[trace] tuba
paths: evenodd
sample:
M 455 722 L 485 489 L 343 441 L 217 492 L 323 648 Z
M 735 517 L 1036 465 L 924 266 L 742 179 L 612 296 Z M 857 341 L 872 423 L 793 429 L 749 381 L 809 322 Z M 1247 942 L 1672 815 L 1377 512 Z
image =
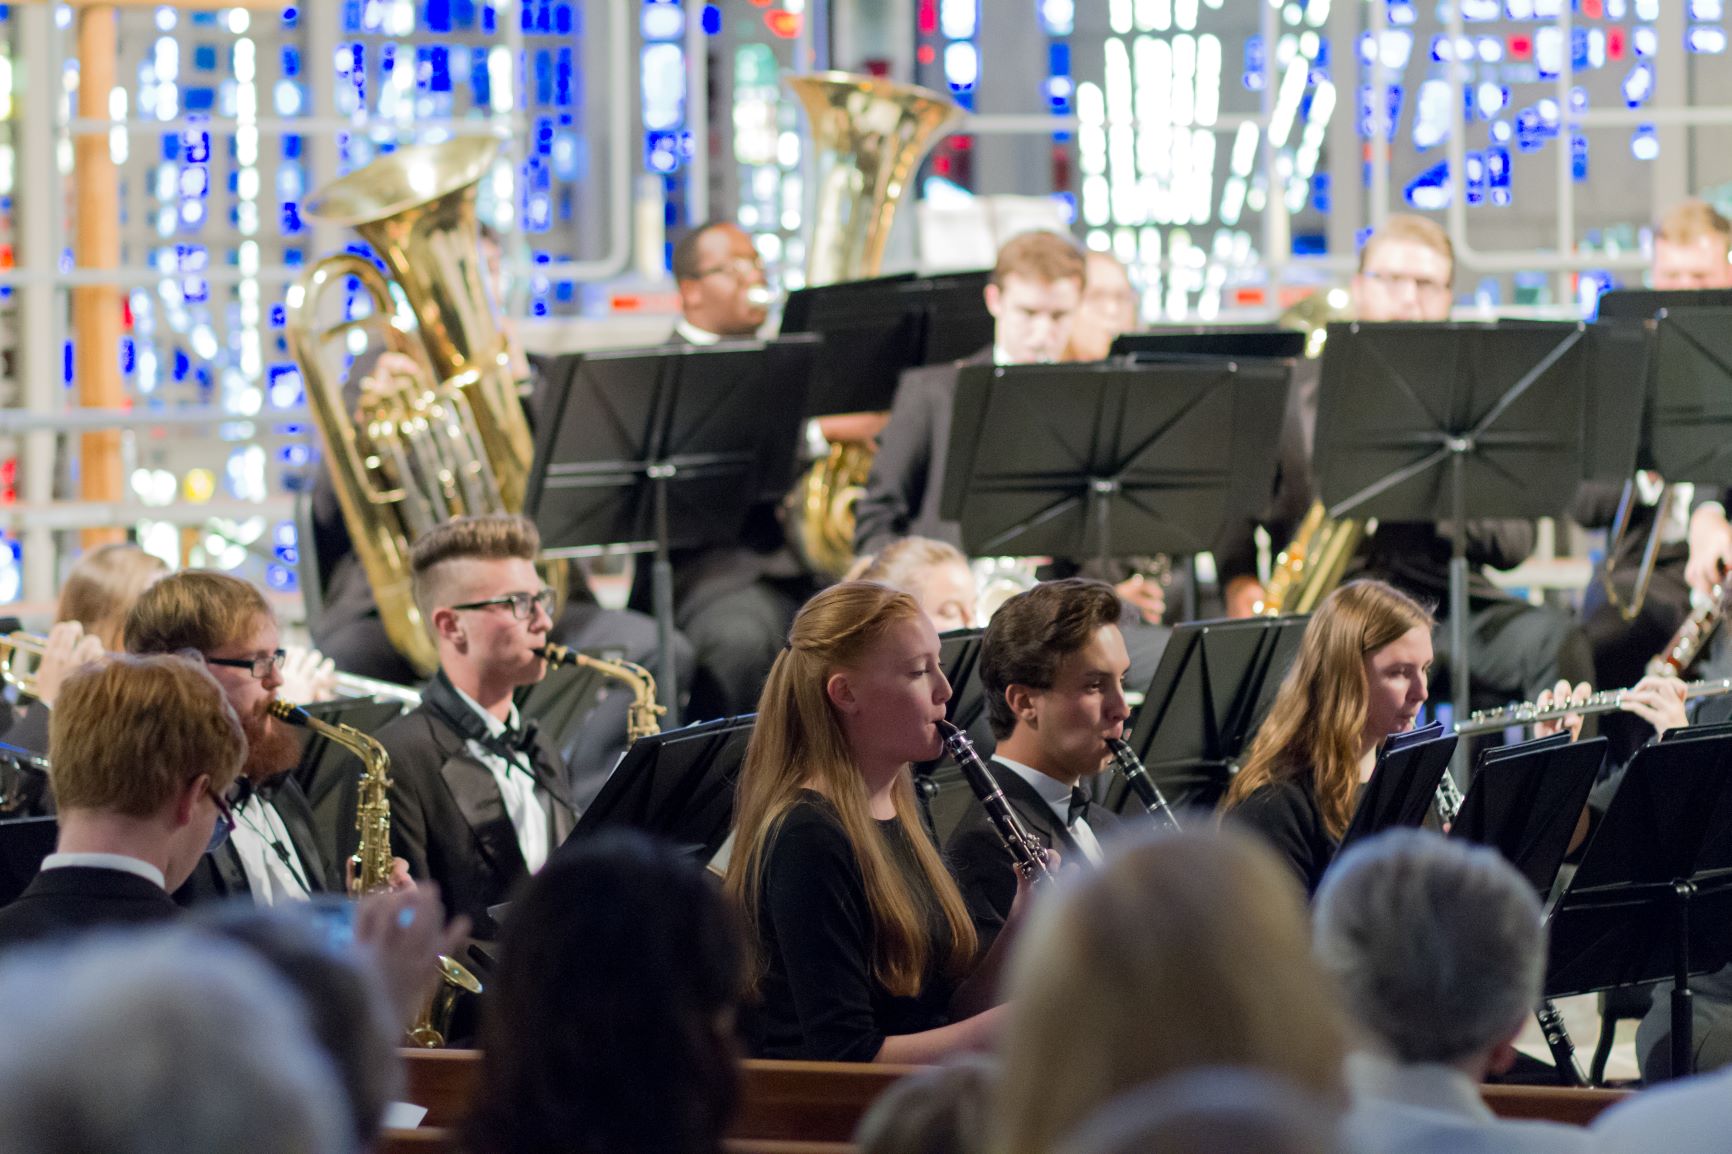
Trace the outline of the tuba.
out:
M 785 79 L 807 113 L 817 172 L 813 230 L 808 243 L 807 284 L 822 285 L 877 276 L 897 209 L 924 155 L 964 114 L 955 103 L 931 90 L 864 75 L 824 72 Z M 844 573 L 853 559 L 854 504 L 863 492 L 876 450 L 865 441 L 832 444 L 826 457 L 815 463 L 790 496 L 789 536 L 794 547 L 813 568 L 837 577 Z
M 327 257 L 308 270 L 288 294 L 287 333 L 326 456 L 343 517 L 374 594 L 389 640 L 423 676 L 437 666 L 436 652 L 410 595 L 408 550 L 415 537 L 455 516 L 519 511 L 534 448 L 506 347 L 486 290 L 475 210 L 476 185 L 490 169 L 499 148 L 493 140 L 468 136 L 450 142 L 397 149 L 320 190 L 306 205 L 307 216 L 358 231 L 390 271 L 389 280 L 369 261 L 351 253 Z M 332 344 L 364 326 L 376 330 L 395 313 L 391 287 L 396 285 L 417 321 L 412 333 L 385 323 L 386 345 L 418 362 L 420 373 L 375 380 L 351 410 L 341 377 L 327 372 Z M 352 276 L 372 299 L 373 315 L 320 329 L 318 305 L 328 288 L 340 291 Z

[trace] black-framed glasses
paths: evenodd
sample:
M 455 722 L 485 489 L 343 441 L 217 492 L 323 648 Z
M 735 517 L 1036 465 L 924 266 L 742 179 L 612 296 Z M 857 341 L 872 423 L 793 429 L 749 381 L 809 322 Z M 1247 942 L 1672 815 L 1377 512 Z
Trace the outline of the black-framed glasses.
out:
M 1374 271 L 1367 270 L 1363 275 L 1392 289 L 1409 288 L 1418 296 L 1434 296 L 1450 293 L 1453 287 L 1448 283 L 1403 273 Z
M 271 654 L 250 658 L 220 658 L 204 656 L 205 664 L 248 670 L 255 679 L 264 680 L 274 671 L 281 671 L 286 659 L 286 650 L 278 649 Z
M 534 593 L 517 592 L 483 600 L 449 606 L 454 610 L 475 610 L 498 606 L 509 605 L 514 616 L 522 621 L 532 619 L 537 606 L 551 618 L 555 607 L 555 592 L 548 587 Z
M 232 809 L 227 801 L 207 782 L 205 790 L 217 809 L 217 815 L 205 853 L 210 853 L 219 848 L 231 835 L 236 825 Z

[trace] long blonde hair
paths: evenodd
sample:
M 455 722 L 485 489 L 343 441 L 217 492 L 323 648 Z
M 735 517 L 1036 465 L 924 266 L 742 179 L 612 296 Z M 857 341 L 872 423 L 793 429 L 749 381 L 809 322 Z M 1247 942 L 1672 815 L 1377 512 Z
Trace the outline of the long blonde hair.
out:
M 1311 955 L 1304 901 L 1289 870 L 1255 840 L 1231 830 L 1202 829 L 1154 835 L 1117 847 L 1100 869 L 1077 874 L 1034 910 L 1007 977 L 1013 1011 L 1004 1044 L 1005 1068 L 996 1115 L 1000 1128 L 994 1148 L 1004 1154 L 1047 1154 L 1059 1139 L 1125 1090 L 1192 1068 L 1235 1067 L 1272 1072 L 1338 1106 L 1344 1104 L 1345 1017 L 1331 981 Z
M 130 543 L 111 543 L 88 551 L 73 565 L 61 589 L 55 616 L 56 622 L 72 620 L 82 624 L 85 633 L 99 637 L 108 651 L 117 652 L 123 648 L 124 625 L 128 613 L 146 589 L 170 570 L 169 566 L 159 558 Z
M 911 596 L 872 582 L 845 582 L 818 593 L 796 616 L 786 646 L 774 663 L 761 696 L 757 719 L 738 781 L 733 830 L 737 839 L 726 887 L 744 915 L 750 974 L 755 985 L 767 965 L 758 936 L 760 898 L 768 849 L 783 818 L 806 788 L 819 792 L 832 805 L 859 865 L 873 922 L 872 976 L 894 995 L 918 994 L 934 951 L 920 901 L 894 863 L 869 810 L 865 785 L 824 684 L 836 669 L 854 667 L 896 624 L 917 618 L 921 612 Z M 948 957 L 942 960 L 944 971 L 959 977 L 972 962 L 978 942 L 960 893 L 920 821 L 910 773 L 904 768 L 893 789 L 896 816 L 913 848 L 925 881 L 949 925 Z
M 1223 806 L 1229 811 L 1265 785 L 1309 776 L 1321 816 L 1329 835 L 1337 840 L 1347 831 L 1359 782 L 1359 764 L 1369 699 L 1364 658 L 1416 628 L 1432 629 L 1433 617 L 1418 602 L 1386 583 L 1364 579 L 1343 585 L 1323 600 L 1306 629 L 1298 654 L 1253 742 L 1246 763 L 1233 780 Z

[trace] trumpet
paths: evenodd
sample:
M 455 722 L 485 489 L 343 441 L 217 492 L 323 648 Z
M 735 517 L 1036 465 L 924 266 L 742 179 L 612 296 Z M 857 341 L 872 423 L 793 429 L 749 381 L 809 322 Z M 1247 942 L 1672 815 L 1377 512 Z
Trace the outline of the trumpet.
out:
M 1534 703 L 1528 702 L 1485 711 L 1476 711 L 1465 721 L 1455 724 L 1454 731 L 1459 735 L 1467 736 L 1496 731 L 1513 726 L 1559 720 L 1571 715 L 1590 715 L 1615 711 L 1620 708 L 1627 689 L 1596 692 L 1579 704 L 1567 704 L 1541 709 Z M 1686 700 L 1732 694 L 1732 678 L 1717 678 L 1686 682 L 1684 686 Z
M 628 743 L 660 732 L 660 716 L 666 714 L 666 707 L 656 702 L 656 686 L 653 676 L 643 666 L 625 660 L 609 660 L 590 656 L 556 643 L 548 643 L 536 652 L 552 667 L 575 665 L 593 670 L 602 675 L 625 683 L 633 691 L 634 699 L 628 710 L 627 727 Z
M 1011 808 L 1007 799 L 964 731 L 947 721 L 937 721 L 936 726 L 946 748 L 981 802 L 986 813 L 1009 852 L 1020 875 L 1030 883 L 1044 883 L 1054 879 L 1047 849 L 1027 831 Z
M 1107 745 L 1111 755 L 1112 769 L 1121 776 L 1145 807 L 1148 813 L 1158 826 L 1178 830 L 1180 825 L 1171 807 L 1143 764 L 1128 743 L 1119 738 L 1108 738 Z
M 36 697 L 36 669 L 43 657 L 47 640 L 44 636 L 21 631 L 15 631 L 0 637 L 0 679 L 16 688 L 21 695 Z M 18 661 L 19 655 L 27 655 L 32 659 L 28 670 L 21 668 Z

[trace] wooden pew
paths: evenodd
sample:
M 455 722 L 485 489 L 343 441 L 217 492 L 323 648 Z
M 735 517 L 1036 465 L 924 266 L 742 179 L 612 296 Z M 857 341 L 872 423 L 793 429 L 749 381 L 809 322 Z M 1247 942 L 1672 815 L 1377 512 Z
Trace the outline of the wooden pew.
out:
M 1625 1090 L 1508 1085 L 1487 1085 L 1481 1087 L 1482 1096 L 1490 1108 L 1501 1118 L 1550 1121 L 1585 1127 L 1605 1110 L 1629 1097 L 1634 1092 Z
M 422 1129 L 386 1131 L 378 1148 L 381 1154 L 460 1154 L 456 1131 L 448 1129 Z M 856 1147 L 846 1143 L 729 1139 L 724 1144 L 725 1154 L 854 1154 Z

